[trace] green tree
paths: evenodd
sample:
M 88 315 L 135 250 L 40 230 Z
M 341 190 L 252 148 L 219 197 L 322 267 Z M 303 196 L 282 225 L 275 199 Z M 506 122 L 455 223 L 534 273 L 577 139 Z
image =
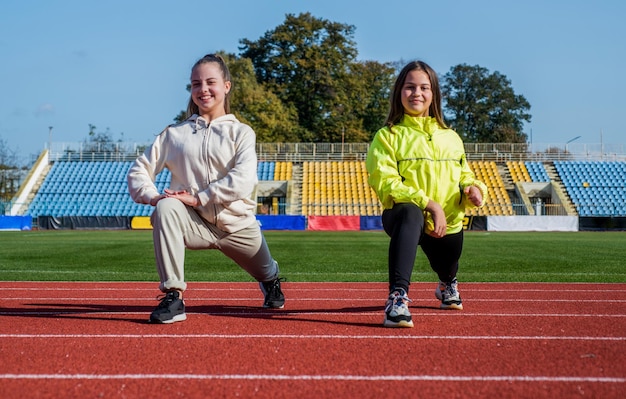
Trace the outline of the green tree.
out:
M 390 94 L 395 78 L 396 71 L 391 63 L 384 64 L 374 61 L 364 61 L 352 65 L 348 89 L 349 96 L 353 109 L 353 117 L 357 120 L 361 121 L 362 132 L 355 132 L 355 136 L 349 135 L 346 136 L 349 141 L 356 142 L 371 141 L 374 135 L 383 125 L 389 109 L 389 100 Z
M 337 141 L 346 129 L 362 129 L 359 123 L 354 123 L 349 116 L 354 110 L 350 98 L 348 79 L 351 69 L 351 65 L 355 62 L 357 51 L 353 36 L 356 27 L 313 17 L 310 13 L 304 13 L 297 16 L 288 13 L 283 24 L 267 32 L 258 41 L 241 40 L 240 55 L 251 60 L 258 82 L 264 85 L 286 104 L 293 106 L 296 110 L 299 124 L 302 129 L 300 141 Z
M 21 176 L 19 167 L 17 165 L 17 152 L 9 147 L 7 143 L 4 139 L 0 138 L 0 208 L 4 208 L 3 202 L 9 202 L 18 190 Z M 0 215 L 4 214 L 4 211 L 1 209 Z
M 278 96 L 269 90 L 262 84 L 257 82 L 251 60 L 244 58 L 238 58 L 234 55 L 222 54 L 229 67 L 232 81 L 231 96 L 231 109 L 239 120 L 252 126 L 256 134 L 258 142 L 295 142 L 299 140 L 299 128 L 296 109 L 291 105 L 283 103 Z
M 530 108 L 529 102 L 521 95 L 516 95 L 508 78 L 498 72 L 491 73 L 484 67 L 461 64 L 451 68 L 442 79 L 442 93 L 444 100 L 444 113 L 447 121 L 461 136 L 465 140 L 469 142 L 499 142 L 522 143 L 527 142 L 527 136 L 523 131 L 524 122 L 530 122 L 532 116 L 527 112 Z
M 90 152 L 115 152 L 117 147 L 114 142 L 108 126 L 104 132 L 96 132 L 97 126 L 88 123 L 89 128 L 88 137 L 84 144 L 84 150 Z

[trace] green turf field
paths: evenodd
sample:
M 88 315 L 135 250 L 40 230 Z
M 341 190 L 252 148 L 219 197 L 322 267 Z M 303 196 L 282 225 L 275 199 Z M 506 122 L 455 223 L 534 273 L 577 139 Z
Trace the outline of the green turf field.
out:
M 459 281 L 494 282 L 506 281 L 551 282 L 626 282 L 626 232 L 580 232 L 512 233 L 468 232 L 465 236 L 465 244 L 459 274 Z M 154 261 L 151 231 L 87 231 L 66 230 L 60 231 L 0 232 L 0 280 L 7 281 L 158 281 Z M 289 281 L 312 281 L 364 282 L 387 281 L 386 261 L 388 238 L 383 232 L 347 232 L 267 231 L 265 235 L 273 255 L 280 265 L 282 274 Z M 187 251 L 186 281 L 251 281 L 250 277 L 219 251 Z M 419 251 L 412 281 L 436 281 L 436 277 L 425 261 L 424 254 Z

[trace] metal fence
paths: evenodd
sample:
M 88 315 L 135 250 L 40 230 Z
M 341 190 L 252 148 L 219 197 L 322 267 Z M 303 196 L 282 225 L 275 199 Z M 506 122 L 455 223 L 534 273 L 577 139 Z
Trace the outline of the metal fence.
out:
M 584 144 L 514 143 L 464 143 L 465 149 L 468 159 L 473 160 L 491 160 L 499 162 L 512 161 L 536 161 L 545 162 L 561 160 L 585 160 L 626 161 L 626 144 Z M 290 161 L 294 162 L 336 160 L 365 160 L 370 143 L 256 143 L 256 149 L 259 160 L 274 161 Z M 149 147 L 150 143 L 117 142 L 108 144 L 100 148 L 92 144 L 78 143 L 51 143 L 49 158 L 51 162 L 58 161 L 132 161 L 142 154 L 145 149 Z

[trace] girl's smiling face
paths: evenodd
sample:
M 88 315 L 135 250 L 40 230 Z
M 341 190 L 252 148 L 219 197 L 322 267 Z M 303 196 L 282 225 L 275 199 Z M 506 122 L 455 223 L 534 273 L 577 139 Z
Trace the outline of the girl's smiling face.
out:
M 432 102 L 433 95 L 431 87 L 431 83 L 429 77 L 426 72 L 419 70 L 413 70 L 408 73 L 401 90 L 401 99 L 404 110 L 405 113 L 411 116 L 429 116 L 429 109 Z
M 209 121 L 226 114 L 224 104 L 226 94 L 230 91 L 231 81 L 225 81 L 220 67 L 217 63 L 211 62 L 198 64 L 193 70 L 191 76 L 191 97 L 194 103 L 198 106 L 200 115 Z

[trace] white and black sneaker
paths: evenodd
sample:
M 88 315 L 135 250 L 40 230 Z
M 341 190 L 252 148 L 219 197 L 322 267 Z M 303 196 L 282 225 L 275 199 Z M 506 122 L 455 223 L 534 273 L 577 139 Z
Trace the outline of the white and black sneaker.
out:
M 276 278 L 275 280 L 264 282 L 259 283 L 260 288 L 264 296 L 264 302 L 263 307 L 266 308 L 281 309 L 284 307 L 285 299 L 284 295 L 281 289 L 281 281 L 284 280 L 280 278 Z
M 186 320 L 185 307 L 183 300 L 181 299 L 178 291 L 171 291 L 162 296 L 156 297 L 162 301 L 152 313 L 149 320 L 150 323 L 169 324 L 180 321 Z
M 408 303 L 411 302 L 405 290 L 401 288 L 392 292 L 388 297 L 385 308 L 385 316 L 383 325 L 386 327 L 413 327 L 412 317 L 408 307 Z
M 458 283 L 455 277 L 451 282 L 447 283 L 440 281 L 435 291 L 435 297 L 441 301 L 440 309 L 448 310 L 462 310 L 463 308 L 462 301 L 458 289 Z

